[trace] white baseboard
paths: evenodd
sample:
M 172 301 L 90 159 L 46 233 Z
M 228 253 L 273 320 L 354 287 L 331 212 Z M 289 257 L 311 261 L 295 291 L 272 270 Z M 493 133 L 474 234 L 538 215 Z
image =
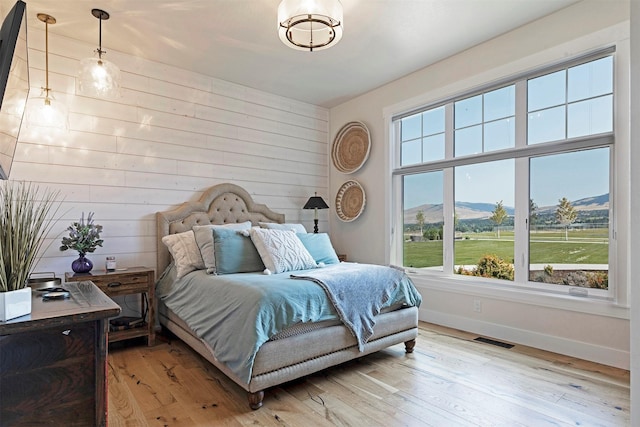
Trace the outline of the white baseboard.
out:
M 493 338 L 570 356 L 606 365 L 628 370 L 630 369 L 630 352 L 614 349 L 541 333 L 478 320 L 431 310 L 419 308 L 419 319 L 423 321 L 457 329 Z

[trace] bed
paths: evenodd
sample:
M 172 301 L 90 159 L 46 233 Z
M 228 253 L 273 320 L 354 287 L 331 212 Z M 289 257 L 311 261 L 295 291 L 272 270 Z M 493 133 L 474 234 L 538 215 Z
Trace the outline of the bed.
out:
M 266 389 L 403 342 L 406 353 L 412 353 L 417 335 L 419 295 L 410 295 L 410 302 L 403 300 L 402 293 L 411 294 L 413 286 L 404 273 L 399 285 L 394 285 L 394 294 L 376 316 L 365 341 L 354 335 L 352 326 L 337 319 L 334 311 L 332 316 L 326 314 L 326 308 L 319 308 L 317 315 L 297 319 L 294 325 L 275 329 L 263 319 L 256 322 L 259 336 L 267 334 L 269 339 L 259 341 L 250 362 L 249 370 L 241 370 L 226 358 L 225 347 L 215 351 L 220 342 L 232 345 L 231 340 L 210 338 L 216 331 L 212 325 L 203 333 L 201 324 L 185 316 L 183 307 L 190 304 L 204 304 L 204 297 L 193 297 L 207 293 L 209 289 L 229 290 L 233 281 L 243 279 L 248 283 L 267 280 L 274 289 L 297 286 L 316 293 L 321 292 L 323 299 L 328 299 L 324 288 L 308 280 L 291 280 L 296 271 L 269 275 L 269 270 L 228 274 L 213 274 L 201 265 L 177 279 L 178 256 L 175 249 L 170 250 L 166 243 L 167 239 L 174 241 L 180 236 L 191 235 L 190 230 L 201 231 L 205 226 L 239 224 L 250 224 L 256 233 L 258 224 L 285 224 L 285 217 L 262 204 L 255 203 L 249 193 L 235 184 L 225 183 L 208 188 L 197 201 L 188 201 L 174 209 L 157 213 L 157 271 L 161 276 L 157 284 L 159 323 L 181 339 L 246 391 L 250 407 L 255 410 L 261 407 Z M 309 279 L 305 274 L 328 274 L 333 269 L 363 268 L 353 262 L 302 271 L 298 278 Z M 215 226 L 214 236 L 247 232 L 220 230 Z M 223 285 L 193 284 L 208 281 L 224 280 Z M 252 330 L 235 334 L 242 337 L 254 334 Z M 223 324 L 234 309 L 222 314 Z M 211 304 L 224 298 L 218 296 L 205 304 Z M 216 258 L 224 255 L 216 245 Z M 208 316 L 219 309 L 206 310 Z M 294 298 L 283 297 L 283 302 Z

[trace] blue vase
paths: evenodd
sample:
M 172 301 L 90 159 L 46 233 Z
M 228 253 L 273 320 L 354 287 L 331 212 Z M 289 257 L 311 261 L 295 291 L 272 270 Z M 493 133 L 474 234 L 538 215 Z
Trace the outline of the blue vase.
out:
M 76 273 L 87 273 L 91 271 L 93 267 L 93 263 L 87 258 L 86 258 L 84 254 L 79 254 L 79 257 L 73 261 L 71 266 L 73 271 Z

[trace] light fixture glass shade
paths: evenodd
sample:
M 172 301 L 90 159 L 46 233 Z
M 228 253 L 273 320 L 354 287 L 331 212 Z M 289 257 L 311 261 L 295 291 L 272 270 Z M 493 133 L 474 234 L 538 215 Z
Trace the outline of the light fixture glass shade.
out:
M 62 103 L 57 101 L 51 96 L 50 91 L 43 90 L 40 96 L 32 98 L 29 103 L 26 114 L 26 121 L 29 126 L 39 126 L 67 131 L 69 127 L 68 120 L 68 108 Z
M 103 98 L 117 98 L 120 93 L 120 70 L 116 65 L 109 61 L 99 58 L 93 57 L 81 60 L 80 65 L 80 69 L 77 78 L 77 93 L 84 95 Z
M 278 10 L 278 22 L 279 36 L 283 43 L 294 49 L 311 51 L 325 49 L 336 44 L 342 38 L 343 28 L 343 9 L 339 0 L 283 0 L 280 4 Z

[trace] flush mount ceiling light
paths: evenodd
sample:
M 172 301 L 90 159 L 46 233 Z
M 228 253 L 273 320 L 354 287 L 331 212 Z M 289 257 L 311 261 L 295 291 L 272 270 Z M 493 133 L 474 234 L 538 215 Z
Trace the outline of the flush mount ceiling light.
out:
M 83 59 L 80 64 L 80 69 L 77 81 L 77 91 L 79 94 L 104 98 L 115 98 L 119 96 L 120 82 L 120 71 L 117 66 L 102 57 L 107 52 L 102 49 L 102 21 L 109 19 L 110 15 L 106 12 L 100 9 L 92 9 L 91 14 L 98 19 L 100 23 L 99 30 L 99 47 L 95 52 L 99 56 Z
M 26 120 L 29 125 L 50 127 L 64 130 L 68 130 L 68 111 L 65 105 L 55 100 L 51 93 L 52 91 L 49 85 L 48 26 L 56 23 L 56 19 L 48 14 L 38 13 L 37 18 L 45 23 L 45 87 L 41 87 L 42 91 L 40 96 L 34 98 L 35 104 L 27 110 L 27 115 Z
M 325 49 L 334 45 L 342 38 L 343 28 L 343 9 L 339 0 L 283 0 L 280 4 L 278 10 L 278 18 L 279 36 L 283 43 L 294 49 L 311 51 Z

